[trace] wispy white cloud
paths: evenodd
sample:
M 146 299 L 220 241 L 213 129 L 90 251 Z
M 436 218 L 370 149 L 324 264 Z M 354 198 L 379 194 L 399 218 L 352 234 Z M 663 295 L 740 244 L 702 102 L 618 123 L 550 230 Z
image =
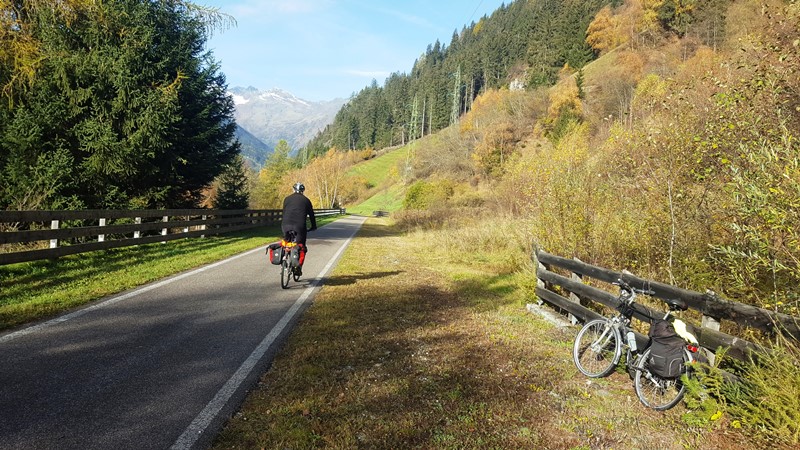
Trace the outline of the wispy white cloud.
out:
M 436 26 L 426 19 L 425 18 L 395 10 L 389 9 L 377 9 L 377 11 L 382 13 L 388 15 L 392 16 L 404 22 L 421 27 L 426 28 L 432 29 L 436 29 Z
M 345 74 L 370 79 L 380 79 L 385 78 L 390 76 L 390 72 L 384 71 L 370 71 L 354 69 L 345 69 L 344 72 Z
M 459 29 L 471 14 L 479 16 L 494 9 L 506 0 L 196 0 L 200 4 L 209 4 L 234 17 L 238 25 L 213 36 L 208 47 L 220 61 L 230 86 L 279 86 L 303 98 L 316 99 L 332 98 L 358 91 L 374 79 L 380 82 L 396 71 L 408 70 L 426 47 L 438 39 L 449 39 L 452 30 Z M 479 12 L 476 3 L 482 8 Z
M 279 20 L 287 16 L 291 16 L 315 14 L 328 8 L 332 0 L 243 0 L 230 5 L 226 8 L 227 12 L 241 20 L 264 19 L 275 19 Z
M 375 6 L 374 3 L 370 1 L 371 2 L 356 2 L 362 8 L 371 10 L 379 14 L 392 17 L 405 23 L 413 25 L 418 27 L 432 29 L 437 29 L 436 25 L 427 19 L 423 17 L 405 12 L 400 10 Z

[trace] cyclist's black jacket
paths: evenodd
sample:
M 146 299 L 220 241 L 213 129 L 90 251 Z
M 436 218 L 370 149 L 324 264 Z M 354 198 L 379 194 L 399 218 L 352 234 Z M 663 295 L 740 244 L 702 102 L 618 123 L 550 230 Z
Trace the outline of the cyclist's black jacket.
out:
M 312 204 L 308 198 L 301 194 L 297 193 L 293 193 L 285 198 L 284 202 L 282 220 L 282 230 L 285 237 L 287 232 L 291 230 L 297 233 L 297 241 L 304 244 L 306 240 L 306 216 L 310 217 L 311 229 L 316 229 L 316 222 Z

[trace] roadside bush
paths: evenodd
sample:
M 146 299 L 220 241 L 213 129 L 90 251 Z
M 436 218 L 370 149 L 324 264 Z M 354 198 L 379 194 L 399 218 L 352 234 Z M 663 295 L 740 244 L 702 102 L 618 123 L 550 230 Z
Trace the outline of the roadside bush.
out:
M 417 230 L 434 230 L 441 229 L 444 225 L 448 221 L 452 214 L 452 210 L 441 208 L 427 210 L 404 210 L 393 213 L 392 217 L 394 218 L 396 227 L 403 232 L 409 232 Z
M 732 387 L 726 395 L 736 401 L 730 401 L 728 409 L 733 417 L 743 426 L 752 430 L 767 439 L 782 443 L 800 444 L 800 349 L 796 343 L 783 341 L 768 353 L 759 355 L 756 359 L 751 360 L 741 375 L 741 384 Z
M 407 190 L 403 205 L 405 209 L 421 210 L 446 206 L 445 205 L 448 199 L 453 196 L 455 183 L 449 180 L 444 180 L 426 181 L 420 180 L 411 185 Z

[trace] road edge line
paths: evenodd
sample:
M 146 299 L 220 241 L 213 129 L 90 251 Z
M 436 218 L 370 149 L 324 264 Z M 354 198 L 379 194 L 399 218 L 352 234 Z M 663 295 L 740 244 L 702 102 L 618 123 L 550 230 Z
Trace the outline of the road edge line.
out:
M 263 250 L 266 246 L 260 246 L 259 248 L 253 249 L 190 271 L 134 290 L 125 294 L 118 295 L 90 306 L 55 318 L 39 324 L 24 328 L 20 330 L 1 336 L 0 337 L 0 344 L 19 338 L 84 315 L 97 309 L 115 304 L 149 291 L 162 287 L 171 283 L 219 266 L 244 256 Z
M 279 321 L 242 364 L 228 381 L 222 387 L 207 405 L 195 418 L 170 448 L 170 450 L 180 450 L 191 449 L 203 433 L 219 414 L 239 387 L 250 374 L 257 364 L 284 329 L 291 321 L 314 290 L 323 284 L 322 280 L 361 228 L 362 222 L 338 250 L 314 280 L 305 290 Z

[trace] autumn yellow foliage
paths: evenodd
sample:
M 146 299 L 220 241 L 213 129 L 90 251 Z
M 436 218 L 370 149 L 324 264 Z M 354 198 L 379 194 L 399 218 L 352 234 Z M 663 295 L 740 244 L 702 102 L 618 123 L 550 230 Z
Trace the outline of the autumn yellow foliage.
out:
M 627 34 L 625 34 L 619 16 L 612 15 L 611 8 L 607 6 L 600 10 L 588 27 L 586 42 L 595 50 L 601 54 L 613 49 L 627 41 Z

